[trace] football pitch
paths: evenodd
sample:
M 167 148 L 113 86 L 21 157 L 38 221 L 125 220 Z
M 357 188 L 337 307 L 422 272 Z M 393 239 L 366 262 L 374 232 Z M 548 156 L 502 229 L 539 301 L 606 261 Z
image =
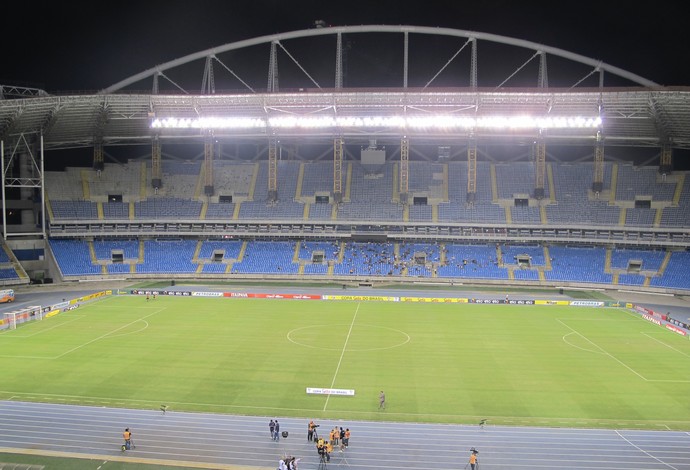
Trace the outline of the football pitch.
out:
M 112 296 L 40 321 L 30 322 L 0 333 L 0 356 L 2 360 L 1 399 L 157 410 L 163 404 L 174 410 L 265 416 L 474 424 L 485 418 L 493 425 L 690 430 L 690 341 L 622 308 L 357 301 L 243 299 L 163 296 L 148 301 L 140 296 Z M 307 394 L 307 387 L 355 391 L 353 396 Z M 378 410 L 379 391 L 386 392 L 386 410 Z

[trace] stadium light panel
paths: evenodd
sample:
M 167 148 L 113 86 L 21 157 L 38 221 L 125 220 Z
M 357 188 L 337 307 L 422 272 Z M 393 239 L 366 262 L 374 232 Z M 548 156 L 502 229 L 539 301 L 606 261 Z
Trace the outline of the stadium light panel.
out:
M 445 130 L 460 129 L 553 129 L 576 128 L 599 128 L 602 124 L 601 117 L 559 116 L 540 117 L 524 116 L 489 116 L 479 117 L 445 116 L 439 116 L 307 116 L 287 116 L 263 118 L 223 117 L 181 118 L 172 117 L 152 120 L 151 127 L 157 129 L 231 129 L 272 128 L 295 129 L 355 128 L 385 128 Z

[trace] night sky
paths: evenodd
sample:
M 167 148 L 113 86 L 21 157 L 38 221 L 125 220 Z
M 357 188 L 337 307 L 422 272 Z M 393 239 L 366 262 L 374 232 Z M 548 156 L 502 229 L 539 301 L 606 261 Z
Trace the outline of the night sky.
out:
M 149 0 L 87 3 L 40 1 L 14 2 L 3 6 L 3 47 L 0 83 L 40 88 L 52 92 L 100 90 L 139 72 L 194 52 L 244 39 L 311 28 L 316 20 L 339 26 L 374 24 L 436 26 L 496 34 L 535 42 L 597 59 L 666 86 L 690 86 L 690 50 L 686 36 L 687 21 L 680 2 L 656 2 L 640 8 L 629 2 L 605 1 L 523 1 L 509 0 L 455 1 L 350 0 L 290 1 L 286 0 L 214 1 Z M 260 56 L 260 67 L 266 67 L 265 56 Z

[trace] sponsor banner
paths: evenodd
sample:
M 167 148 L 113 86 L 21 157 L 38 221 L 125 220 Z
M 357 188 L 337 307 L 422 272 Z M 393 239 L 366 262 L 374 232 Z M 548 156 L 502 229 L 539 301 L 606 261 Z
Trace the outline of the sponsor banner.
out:
M 644 314 L 650 314 L 651 312 L 647 309 L 644 307 L 637 305 L 635 305 L 634 308 L 637 311 Z
M 57 309 L 49 312 L 44 315 L 44 318 L 49 318 L 58 314 L 61 312 L 59 309 Z
M 470 304 L 471 303 L 480 304 L 500 304 L 504 303 L 504 300 L 500 299 L 469 299 Z
M 192 292 L 192 296 L 203 297 L 221 297 L 224 295 L 220 292 Z
M 331 295 L 327 296 L 323 296 L 324 299 L 331 300 L 344 300 L 367 301 L 389 301 L 396 302 L 400 300 L 400 297 L 377 296 L 352 296 L 336 295 L 332 296 Z
M 690 326 L 689 326 L 685 323 L 677 320 L 670 317 L 667 317 L 666 320 L 670 323 L 676 326 L 686 329 L 690 329 Z
M 535 300 L 534 303 L 536 305 L 551 305 L 566 306 L 570 305 L 570 301 L 558 300 Z
M 642 318 L 655 324 L 659 326 L 661 326 L 661 321 L 657 319 L 650 315 L 644 314 L 643 313 Z
M 92 300 L 103 297 L 107 295 L 105 291 L 100 291 L 102 292 L 99 292 L 82 297 L 81 297 L 77 299 L 71 301 L 73 302 L 82 302 L 90 300 Z
M 467 303 L 469 299 L 463 298 L 439 298 L 417 297 L 401 297 L 399 300 L 403 302 L 423 302 L 446 303 Z
M 601 307 L 604 306 L 604 302 L 600 301 L 588 300 L 577 300 L 573 301 L 569 301 L 569 305 L 574 306 L 597 307 Z
M 686 336 L 687 334 L 685 331 L 675 326 L 670 324 L 666 324 L 665 327 L 671 331 L 672 331 L 683 336 Z
M 519 305 L 534 305 L 536 301 L 532 300 L 510 300 L 504 303 L 510 304 Z
M 295 294 L 277 294 L 255 293 L 233 292 L 225 292 L 221 295 L 225 297 L 238 298 L 248 298 L 271 299 L 281 299 L 304 300 L 323 300 L 326 296 L 317 295 Z
M 312 388 L 306 387 L 306 394 L 332 395 L 349 396 L 355 396 L 355 389 L 342 389 L 320 388 Z

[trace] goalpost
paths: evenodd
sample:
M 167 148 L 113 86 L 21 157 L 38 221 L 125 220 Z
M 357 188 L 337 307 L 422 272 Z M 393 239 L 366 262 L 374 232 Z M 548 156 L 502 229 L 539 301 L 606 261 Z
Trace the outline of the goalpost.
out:
M 8 325 L 8 329 L 13 330 L 17 328 L 17 324 L 19 324 L 35 320 L 43 320 L 42 306 L 31 306 L 30 307 L 26 307 L 19 310 L 4 313 L 4 323 Z

